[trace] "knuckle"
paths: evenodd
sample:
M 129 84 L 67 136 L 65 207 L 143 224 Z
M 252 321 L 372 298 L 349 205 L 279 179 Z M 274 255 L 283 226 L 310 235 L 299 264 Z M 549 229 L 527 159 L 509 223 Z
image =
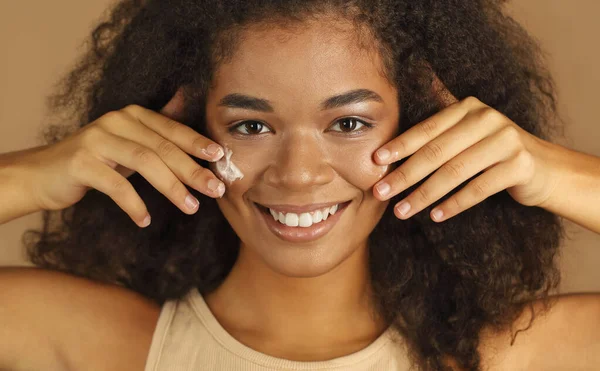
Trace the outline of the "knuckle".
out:
M 103 127 L 97 125 L 87 127 L 81 132 L 80 137 L 80 142 L 84 147 L 88 148 L 95 144 L 103 142 L 105 133 Z
M 200 166 L 195 166 L 189 175 L 189 178 L 190 182 L 194 182 L 194 183 L 202 181 L 206 178 L 207 172 L 208 170 Z
M 419 125 L 419 130 L 430 140 L 434 138 L 438 127 L 438 125 L 435 120 L 431 119 L 428 119 Z
M 482 103 L 479 99 L 473 96 L 469 96 L 463 99 L 463 103 L 467 106 L 472 107 L 481 105 Z
M 529 171 L 534 165 L 534 158 L 529 151 L 523 149 L 523 150 L 519 151 L 515 159 L 518 165 L 518 168 L 522 171 Z
M 121 110 L 123 111 L 133 115 L 139 112 L 140 106 L 136 104 L 130 104 L 126 106 Z
M 157 152 L 160 156 L 165 157 L 171 156 L 174 153 L 178 150 L 178 147 L 170 141 L 169 141 L 165 139 L 161 139 L 157 145 Z
M 422 204 L 426 204 L 430 203 L 431 199 L 431 196 L 429 191 L 424 188 L 426 187 L 422 186 L 417 189 L 417 194 L 419 198 L 420 202 L 424 203 Z
M 167 131 L 172 132 L 179 129 L 180 128 L 180 124 L 176 121 L 171 118 L 167 117 L 163 125 Z
M 460 178 L 464 172 L 465 168 L 465 164 L 461 161 L 457 161 L 455 162 L 450 162 L 443 166 L 443 168 L 450 177 L 455 178 Z
M 461 205 L 458 197 L 454 196 L 455 197 L 451 197 L 448 201 L 448 205 L 449 209 L 454 210 L 462 210 L 462 205 Z
M 156 154 L 152 151 L 146 147 L 142 146 L 135 146 L 132 150 L 132 156 L 134 160 L 138 163 L 143 164 L 147 164 L 155 160 Z
M 102 116 L 103 121 L 109 121 L 119 119 L 123 117 L 123 112 L 119 111 L 109 111 Z
M 187 194 L 187 190 L 183 191 L 182 190 L 183 187 L 185 190 L 185 186 L 180 182 L 180 180 L 175 177 L 174 177 L 168 189 L 170 193 L 175 195 L 182 194 Z
M 115 194 L 123 194 L 128 192 L 130 188 L 129 189 L 130 185 L 129 182 L 126 178 L 119 176 L 112 179 L 110 187 L 112 193 Z
M 394 181 L 403 184 L 408 184 L 409 178 L 405 171 L 403 169 L 399 168 L 395 170 L 394 175 Z
M 494 109 L 488 106 L 485 107 L 480 110 L 480 118 L 483 123 L 491 123 L 499 121 L 502 117 L 502 116 L 503 115 Z
M 428 160 L 433 163 L 437 162 L 438 160 L 442 158 L 443 154 L 443 150 L 442 149 L 438 144 L 433 142 L 428 142 L 423 148 L 423 153 L 427 159 Z
M 485 180 L 479 179 L 474 181 L 472 185 L 472 189 L 474 194 L 477 199 L 481 199 L 486 198 L 487 195 L 490 189 L 490 184 Z
M 515 144 L 521 143 L 520 142 L 520 134 L 518 130 L 514 127 L 510 125 L 509 125 L 502 128 L 500 133 L 506 143 Z
M 120 111 L 110 111 L 102 116 L 100 120 L 98 120 L 97 125 L 98 126 L 104 128 L 109 128 L 111 124 L 112 125 L 118 122 L 122 122 L 126 120 L 127 120 L 127 115 L 124 113 Z

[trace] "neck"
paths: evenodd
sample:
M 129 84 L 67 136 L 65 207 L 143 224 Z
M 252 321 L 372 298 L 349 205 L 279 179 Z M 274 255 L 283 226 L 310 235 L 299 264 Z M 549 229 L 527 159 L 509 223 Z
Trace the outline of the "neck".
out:
M 242 245 L 236 263 L 221 286 L 206 296 L 205 300 L 220 323 L 229 333 L 243 343 L 258 351 L 283 358 L 302 360 L 313 360 L 330 359 L 360 350 L 375 340 L 387 327 L 375 313 L 372 303 L 368 264 L 368 252 L 366 242 L 347 259 L 329 272 L 317 277 L 301 278 L 284 276 L 272 270 Z

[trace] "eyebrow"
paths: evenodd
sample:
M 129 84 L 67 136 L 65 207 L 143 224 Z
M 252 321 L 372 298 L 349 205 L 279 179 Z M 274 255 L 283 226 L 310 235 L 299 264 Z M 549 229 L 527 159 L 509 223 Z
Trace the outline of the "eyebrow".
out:
M 373 91 L 368 89 L 356 89 L 337 95 L 328 98 L 321 103 L 320 108 L 322 111 L 342 107 L 347 105 L 370 101 L 374 101 L 383 103 L 382 97 Z M 269 100 L 259 98 L 239 93 L 233 93 L 222 98 L 219 102 L 218 106 L 251 110 L 263 112 L 274 112 L 273 106 Z

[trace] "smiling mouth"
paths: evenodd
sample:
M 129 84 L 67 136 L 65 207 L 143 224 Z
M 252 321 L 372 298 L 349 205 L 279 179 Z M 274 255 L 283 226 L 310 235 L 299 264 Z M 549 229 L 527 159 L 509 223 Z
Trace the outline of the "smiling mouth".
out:
M 302 244 L 313 242 L 327 235 L 338 223 L 352 201 L 351 200 L 336 204 L 332 203 L 326 204 L 321 204 L 305 207 L 300 207 L 288 205 L 272 205 L 272 208 L 253 202 L 254 211 L 258 217 L 262 222 L 260 224 L 265 226 L 267 230 L 283 241 Z M 285 212 L 283 210 L 288 211 L 293 210 L 299 213 Z M 278 207 L 282 211 L 277 211 Z
M 282 226 L 302 228 L 309 228 L 323 223 L 347 207 L 351 201 L 347 201 L 335 204 L 328 204 L 330 206 L 314 208 L 306 208 L 311 211 L 297 212 L 286 212 L 284 207 L 280 208 L 276 207 L 272 208 L 256 203 L 255 204 L 261 213 L 282 225 Z

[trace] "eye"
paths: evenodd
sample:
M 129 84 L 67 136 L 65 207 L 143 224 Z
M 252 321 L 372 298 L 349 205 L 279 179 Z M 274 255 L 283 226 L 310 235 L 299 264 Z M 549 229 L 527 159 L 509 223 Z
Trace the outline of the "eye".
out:
M 339 127 L 339 129 L 332 129 L 332 131 L 340 132 L 345 133 L 354 133 L 359 132 L 367 130 L 363 128 L 370 128 L 374 126 L 363 121 L 352 117 L 342 119 L 338 120 L 335 124 L 330 127 L 332 128 Z
M 270 131 L 266 125 L 260 122 L 256 121 L 244 121 L 230 128 L 229 131 L 245 135 L 255 135 L 262 134 L 266 133 Z

